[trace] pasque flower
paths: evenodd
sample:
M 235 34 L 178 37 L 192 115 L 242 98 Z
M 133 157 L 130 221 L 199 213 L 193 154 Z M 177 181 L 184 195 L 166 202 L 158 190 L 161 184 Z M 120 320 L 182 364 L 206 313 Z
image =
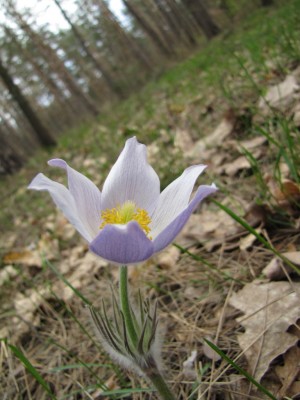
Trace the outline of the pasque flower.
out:
M 207 166 L 197 165 L 188 168 L 175 180 L 160 193 L 160 182 L 155 170 L 147 163 L 146 146 L 139 143 L 134 136 L 126 141 L 125 147 L 107 177 L 102 188 L 102 192 L 86 177 L 72 168 L 63 159 L 53 159 L 48 162 L 49 166 L 59 167 L 66 171 L 68 179 L 68 189 L 63 185 L 48 178 L 40 172 L 29 185 L 29 189 L 44 191 L 48 191 L 56 205 L 70 222 L 87 241 L 91 251 L 105 259 L 118 264 L 133 264 L 146 260 L 169 245 L 181 230 L 194 210 L 204 198 L 217 190 L 215 184 L 199 186 L 194 196 L 190 199 L 197 178 Z

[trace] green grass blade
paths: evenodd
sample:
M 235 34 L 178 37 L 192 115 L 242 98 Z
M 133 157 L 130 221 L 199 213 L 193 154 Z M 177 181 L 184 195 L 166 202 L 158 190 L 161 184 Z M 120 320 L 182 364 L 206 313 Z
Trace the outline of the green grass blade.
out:
M 202 257 L 198 255 L 191 253 L 190 251 L 176 243 L 173 243 L 173 245 L 181 251 L 181 253 L 189 255 L 193 259 L 202 263 L 214 272 L 218 274 L 220 274 L 227 280 L 231 280 L 240 284 L 243 283 L 241 280 L 236 279 L 230 275 L 214 266 Z
M 55 367 L 49 370 L 48 372 L 55 373 L 67 370 L 75 369 L 79 369 L 84 367 L 86 366 L 89 367 L 106 367 L 111 368 L 111 364 L 95 363 L 86 363 L 85 366 L 82 363 L 77 363 L 79 364 L 68 364 Z
M 15 347 L 14 345 L 8 344 L 8 346 L 15 355 L 23 364 L 27 370 L 36 380 L 45 390 L 49 395 L 51 399 L 56 400 L 57 400 L 56 396 L 53 394 L 49 387 L 47 383 L 36 369 L 30 362 L 19 348 Z
M 253 378 L 250 374 L 240 367 L 232 360 L 221 350 L 214 344 L 208 340 L 204 338 L 204 341 L 218 354 L 226 361 L 232 366 L 242 375 L 246 378 L 254 385 L 263 393 L 273 400 L 277 400 L 276 399 L 269 391 Z

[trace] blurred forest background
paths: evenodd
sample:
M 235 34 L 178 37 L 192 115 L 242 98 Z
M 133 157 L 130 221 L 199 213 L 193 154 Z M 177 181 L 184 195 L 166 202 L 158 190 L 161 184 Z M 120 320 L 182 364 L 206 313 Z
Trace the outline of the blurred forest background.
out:
M 187 57 L 217 35 L 230 33 L 237 21 L 243 19 L 257 8 L 271 5 L 274 1 L 266 0 L 247 1 L 223 0 L 124 0 L 120 2 L 100 0 L 39 0 L 39 13 L 34 12 L 30 2 L 11 0 L 1 0 L 0 29 L 1 52 L 0 63 L 0 174 L 9 174 L 20 168 L 39 146 L 55 145 L 59 136 L 85 121 L 90 120 L 104 113 L 117 102 L 140 90 L 145 83 L 159 77 L 166 68 Z M 55 6 L 65 22 L 60 26 L 51 24 L 51 15 L 45 19 L 45 14 Z

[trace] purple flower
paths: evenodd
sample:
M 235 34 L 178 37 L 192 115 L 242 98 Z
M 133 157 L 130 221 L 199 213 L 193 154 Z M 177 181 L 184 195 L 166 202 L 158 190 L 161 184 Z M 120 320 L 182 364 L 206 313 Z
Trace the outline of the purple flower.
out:
M 125 147 L 111 170 L 104 183 L 102 192 L 86 177 L 69 166 L 63 159 L 53 159 L 48 162 L 49 165 L 65 169 L 68 179 L 68 189 L 63 185 L 48 178 L 40 172 L 29 185 L 29 189 L 48 191 L 56 205 L 84 238 L 88 241 L 90 250 L 105 259 L 118 264 L 133 264 L 146 260 L 169 245 L 181 230 L 194 210 L 204 198 L 217 190 L 215 185 L 200 185 L 190 202 L 190 198 L 195 182 L 206 166 L 202 165 L 197 165 L 187 168 L 180 177 L 174 181 L 160 193 L 160 182 L 155 170 L 147 163 L 146 146 L 139 143 L 134 137 L 126 141 Z

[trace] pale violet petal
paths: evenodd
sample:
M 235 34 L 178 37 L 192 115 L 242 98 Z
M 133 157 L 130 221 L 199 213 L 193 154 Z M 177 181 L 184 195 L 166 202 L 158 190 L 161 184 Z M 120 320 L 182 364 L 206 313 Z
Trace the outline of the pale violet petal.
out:
M 103 229 L 90 244 L 90 250 L 99 256 L 111 262 L 123 265 L 133 264 L 144 261 L 151 257 L 153 253 L 153 243 L 145 234 L 141 229 L 139 225 L 136 221 L 132 221 L 125 225 L 106 225 Z
M 134 136 L 133 138 L 127 140 L 124 148 L 116 162 L 112 168 L 104 184 L 102 192 L 102 209 L 109 209 L 120 205 L 129 200 L 134 202 L 140 208 L 145 209 L 150 215 L 153 211 L 159 198 L 160 188 L 160 182 L 156 173 L 147 161 L 146 146 L 139 143 Z
M 101 212 L 101 192 L 92 181 L 85 176 L 69 166 L 63 159 L 53 159 L 48 162 L 49 165 L 64 169 L 67 173 L 69 190 L 74 199 L 81 219 L 92 237 L 95 237 L 99 231 Z
M 164 190 L 161 194 L 154 213 L 152 216 L 152 222 L 150 226 L 153 239 L 181 213 L 187 206 L 196 181 L 199 175 L 203 172 L 206 167 L 205 165 L 196 165 L 188 168 L 182 173 L 182 175 L 175 180 L 168 186 Z
M 175 238 L 181 230 L 194 210 L 203 199 L 217 190 L 217 187 L 213 184 L 209 186 L 207 185 L 201 185 L 198 189 L 194 197 L 186 208 L 155 238 L 153 242 L 154 248 L 155 253 L 160 251 L 171 243 Z
M 82 222 L 78 214 L 77 206 L 73 197 L 69 190 L 63 185 L 48 178 L 44 174 L 40 173 L 33 180 L 28 187 L 28 189 L 36 190 L 41 191 L 48 191 L 57 207 L 62 211 L 65 216 L 69 221 L 85 239 L 89 242 L 93 239 L 90 234 Z

